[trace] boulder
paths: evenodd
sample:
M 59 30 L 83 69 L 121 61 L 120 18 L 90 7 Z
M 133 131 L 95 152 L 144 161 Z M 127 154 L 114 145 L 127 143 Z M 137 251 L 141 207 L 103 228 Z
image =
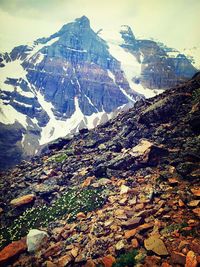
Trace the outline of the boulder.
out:
M 139 142 L 139 144 L 131 149 L 129 153 L 135 160 L 138 164 L 147 164 L 151 166 L 155 166 L 159 163 L 161 158 L 168 155 L 168 150 L 163 147 L 164 146 L 158 145 L 157 145 L 147 140 L 141 139 Z
M 21 197 L 14 199 L 10 202 L 10 204 L 16 207 L 17 207 L 27 204 L 31 203 L 35 199 L 35 195 L 33 194 L 27 194 L 29 195 L 25 195 Z
M 8 262 L 13 258 L 19 255 L 27 249 L 26 240 L 24 239 L 20 239 L 22 240 L 12 242 L 12 243 L 7 246 L 2 250 L 0 252 L 0 265 L 6 264 Z
M 42 240 L 43 242 L 45 238 L 49 236 L 48 235 L 45 231 L 43 231 L 36 229 L 31 229 L 28 234 L 27 237 L 27 242 L 28 252 L 30 252 L 30 253 L 34 252 L 39 249 L 40 245 L 41 247 Z
M 147 250 L 150 250 L 157 254 L 157 255 L 162 256 L 168 255 L 168 252 L 166 247 L 163 241 L 156 235 L 153 235 L 151 236 L 147 239 L 144 240 L 144 245 Z

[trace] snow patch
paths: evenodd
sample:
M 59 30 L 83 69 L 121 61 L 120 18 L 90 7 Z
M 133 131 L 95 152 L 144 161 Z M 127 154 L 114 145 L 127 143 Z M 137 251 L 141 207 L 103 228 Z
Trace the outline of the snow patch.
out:
M 14 87 L 13 85 L 5 84 L 5 80 L 6 82 L 7 78 L 11 78 L 15 79 L 24 78 L 26 77 L 26 70 L 22 67 L 21 62 L 20 60 L 16 60 L 14 61 L 9 62 L 2 68 L 0 68 L 0 88 L 6 91 L 10 91 L 10 92 L 14 91 Z
M 26 59 L 29 59 L 42 49 L 43 47 L 52 45 L 54 43 L 57 41 L 58 41 L 59 37 L 56 37 L 52 39 L 47 42 L 48 43 L 42 44 L 41 43 L 30 45 L 32 46 L 28 46 L 33 50 L 30 51 Z
M 27 116 L 19 112 L 10 105 L 5 105 L 1 99 L 0 102 L 0 122 L 7 125 L 15 123 L 15 121 L 17 121 L 25 128 L 27 128 L 28 124 L 27 123 Z
M 98 34 L 101 38 L 105 40 L 109 43 L 117 45 L 120 45 L 124 43 L 124 41 L 122 37 L 121 36 L 121 35 L 118 30 L 114 30 L 107 29 L 100 31 Z
M 107 71 L 108 73 L 108 75 L 113 81 L 115 84 L 115 77 L 113 73 L 109 70 Z
M 75 49 L 68 47 L 65 48 L 68 50 L 82 53 L 87 53 L 87 50 L 81 50 Z

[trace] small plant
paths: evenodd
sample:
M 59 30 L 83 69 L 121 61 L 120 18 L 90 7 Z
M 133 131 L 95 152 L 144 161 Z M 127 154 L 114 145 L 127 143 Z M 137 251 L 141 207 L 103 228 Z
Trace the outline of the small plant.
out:
M 18 240 L 29 232 L 29 230 L 34 228 L 45 227 L 51 222 L 57 219 L 63 219 L 69 217 L 68 221 L 72 221 L 76 218 L 76 214 L 80 212 L 88 212 L 96 209 L 100 207 L 105 203 L 105 199 L 102 195 L 100 190 L 96 189 L 86 189 L 82 190 L 71 190 L 66 193 L 58 199 L 50 206 L 35 207 L 26 210 L 23 214 L 13 221 L 13 223 L 4 228 L 0 228 L 0 248 L 15 240 Z
M 131 251 L 126 253 L 119 256 L 119 258 L 117 258 L 116 263 L 113 264 L 112 267 L 132 267 L 136 264 L 136 260 L 135 258 L 137 254 L 137 250 L 133 250 Z
M 55 160 L 58 164 L 59 163 L 63 162 L 67 157 L 67 155 L 65 154 L 61 154 L 57 156 L 56 155 Z
M 195 90 L 194 90 L 192 94 L 193 104 L 196 104 L 200 102 L 200 88 L 199 88 Z
M 189 225 L 185 222 L 178 224 L 173 224 L 165 227 L 161 232 L 163 234 L 169 234 L 175 231 L 179 231 L 183 228 L 187 227 Z

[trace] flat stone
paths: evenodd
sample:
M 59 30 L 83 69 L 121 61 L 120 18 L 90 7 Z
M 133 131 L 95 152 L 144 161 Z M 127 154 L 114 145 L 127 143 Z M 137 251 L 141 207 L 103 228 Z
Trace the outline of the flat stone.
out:
M 118 250 L 118 251 L 124 248 L 125 245 L 123 240 L 121 240 L 118 242 L 117 243 L 115 246 L 116 250 Z
M 93 260 L 88 260 L 84 266 L 85 267 L 96 267 L 95 262 L 94 264 Z
M 178 185 L 179 181 L 175 178 L 169 178 L 168 181 L 170 185 Z
M 146 223 L 144 224 L 143 224 L 137 227 L 137 230 L 140 231 L 147 230 L 153 228 L 154 224 L 155 223 Z
M 196 216 L 200 217 L 200 208 L 196 208 L 192 210 L 193 212 Z
M 46 267 L 57 267 L 57 265 L 50 261 L 46 261 L 45 264 Z
M 87 218 L 86 217 L 86 215 L 82 212 L 80 212 L 76 215 L 77 219 Z
M 172 251 L 171 255 L 171 259 L 174 264 L 179 264 L 184 266 L 186 261 L 186 256 L 184 254 L 174 251 Z
M 136 229 L 132 229 L 132 230 L 125 231 L 125 234 L 124 235 L 126 239 L 128 239 L 134 236 L 135 236 L 135 235 L 137 231 Z
M 120 193 L 121 195 L 124 194 L 128 193 L 131 189 L 127 186 L 126 185 L 122 185 L 120 189 Z
M 135 238 L 131 240 L 131 244 L 133 249 L 135 249 L 139 247 L 139 244 L 137 239 Z
M 161 266 L 162 267 L 171 267 L 173 266 L 168 264 L 170 263 L 164 262 L 163 262 Z
M 76 247 L 72 249 L 71 252 L 72 255 L 75 259 L 77 257 L 79 250 L 79 249 L 80 248 Z
M 109 179 L 105 178 L 100 178 L 102 179 L 97 180 L 97 182 L 92 184 L 92 186 L 97 188 L 98 187 L 107 185 L 113 182 Z
M 12 242 L 12 243 L 7 246 L 2 250 L 0 252 L 0 265 L 6 264 L 10 259 L 19 255 L 27 249 L 26 240 L 24 239 L 20 239 L 22 240 Z
M 156 235 L 153 235 L 149 237 L 150 238 L 144 240 L 144 245 L 147 250 L 150 250 L 156 253 L 157 255 L 162 256 L 168 255 L 168 252 L 166 247 L 163 241 Z
M 137 226 L 139 225 L 142 219 L 141 217 L 137 217 L 130 219 L 122 223 L 122 226 L 128 227 L 132 227 Z
M 110 220 L 105 221 L 104 225 L 106 226 L 104 227 L 107 227 L 113 224 L 114 220 L 112 219 L 108 219 Z
M 94 177 L 89 177 L 82 183 L 81 187 L 84 188 L 89 186 L 94 179 Z
M 191 189 L 191 191 L 193 194 L 194 195 L 198 197 L 200 197 L 200 189 Z
M 57 253 L 62 249 L 62 243 L 60 242 L 57 243 L 52 245 L 44 252 L 43 257 L 47 259 L 47 258 L 51 257 Z
M 10 204 L 16 207 L 17 207 L 30 203 L 35 199 L 35 195 L 33 194 L 27 194 L 29 195 L 25 195 L 21 197 L 14 199 L 10 202 Z
M 190 207 L 195 207 L 199 205 L 200 201 L 200 200 L 194 200 L 190 201 L 187 205 Z
M 58 259 L 57 264 L 58 267 L 64 267 L 68 265 L 73 259 L 71 255 L 66 255 L 62 256 L 62 257 Z
M 184 203 L 180 198 L 178 202 L 179 206 L 180 207 L 184 207 L 186 205 Z
M 152 143 L 147 140 L 140 140 L 139 144 L 131 149 L 131 154 L 132 156 L 137 157 L 141 156 L 148 150 L 153 146 L 153 143 Z

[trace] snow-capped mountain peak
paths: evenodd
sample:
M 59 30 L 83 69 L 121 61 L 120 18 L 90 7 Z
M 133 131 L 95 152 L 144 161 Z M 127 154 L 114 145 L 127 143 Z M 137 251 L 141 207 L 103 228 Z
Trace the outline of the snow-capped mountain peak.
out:
M 155 42 L 148 40 L 137 40 L 129 26 L 123 25 L 117 30 L 101 30 L 97 33 L 93 32 L 88 18 L 84 16 L 70 23 L 66 24 L 57 32 L 50 36 L 37 39 L 33 44 L 23 45 L 16 47 L 9 53 L 0 54 L 0 89 L 1 97 L 0 120 L 2 133 L 11 135 L 14 131 L 16 137 L 12 139 L 13 145 L 21 157 L 28 154 L 32 155 L 38 150 L 39 146 L 60 137 L 77 132 L 81 128 L 92 128 L 112 117 L 116 111 L 133 105 L 138 98 L 145 97 L 151 97 L 171 86 L 192 77 L 196 70 L 186 57 L 172 57 L 161 47 Z M 8 143 L 3 143 L 1 150 L 8 149 Z M 7 159 L 8 164 L 11 159 Z

